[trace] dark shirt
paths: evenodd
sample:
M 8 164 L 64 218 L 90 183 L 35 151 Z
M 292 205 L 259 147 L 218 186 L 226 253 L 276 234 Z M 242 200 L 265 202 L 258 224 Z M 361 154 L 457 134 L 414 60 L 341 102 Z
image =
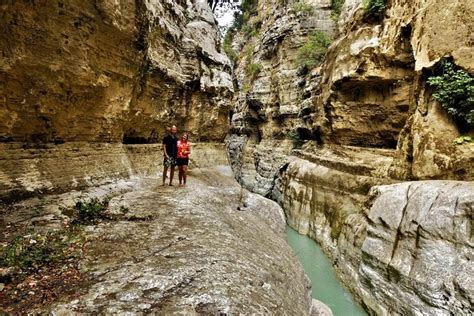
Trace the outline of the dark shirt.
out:
M 176 158 L 177 158 L 177 143 L 178 139 L 177 137 L 170 134 L 163 138 L 163 145 L 167 146 L 166 147 L 166 152 L 168 153 L 169 157 Z

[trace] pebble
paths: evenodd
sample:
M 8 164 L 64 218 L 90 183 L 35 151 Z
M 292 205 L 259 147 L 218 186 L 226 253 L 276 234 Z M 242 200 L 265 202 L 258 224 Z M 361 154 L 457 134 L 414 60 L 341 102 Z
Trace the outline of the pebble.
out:
M 4 288 L 6 286 L 2 283 L 0 283 L 0 290 L 1 292 Z

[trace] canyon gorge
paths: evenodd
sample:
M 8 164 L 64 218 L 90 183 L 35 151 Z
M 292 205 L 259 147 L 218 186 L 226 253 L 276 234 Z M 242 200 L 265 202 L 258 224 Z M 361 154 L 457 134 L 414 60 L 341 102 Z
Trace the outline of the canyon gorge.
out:
M 41 1 L 8 1 L 0 3 L 0 93 L 0 311 L 8 313 L 34 312 L 71 313 L 139 313 L 332 315 L 327 305 L 311 297 L 311 285 L 300 263 L 286 241 L 286 225 L 320 243 L 339 279 L 369 315 L 471 315 L 474 301 L 473 226 L 474 198 L 474 2 L 467 0 L 446 1 L 434 0 L 242 0 L 227 34 L 220 33 L 215 14 L 206 0 L 133 0 Z M 189 133 L 193 148 L 190 158 L 190 181 L 187 187 L 160 187 L 163 159 L 161 141 L 171 125 Z M 445 95 L 457 102 L 447 108 L 437 87 L 447 66 L 456 74 L 445 80 L 461 82 Z M 55 241 L 60 251 L 46 244 Z M 46 260 L 43 253 L 58 254 Z

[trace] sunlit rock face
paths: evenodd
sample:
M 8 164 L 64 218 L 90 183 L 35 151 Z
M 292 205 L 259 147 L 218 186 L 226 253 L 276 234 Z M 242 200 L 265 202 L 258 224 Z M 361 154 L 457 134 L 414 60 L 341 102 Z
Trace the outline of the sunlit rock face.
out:
M 472 51 L 472 43 L 469 39 L 474 22 L 468 18 L 474 11 L 474 4 L 465 1 L 446 5 L 443 1 L 392 1 L 387 7 L 383 21 L 376 23 L 364 23 L 363 10 L 350 0 L 346 5 L 339 24 L 340 35 L 329 51 L 323 71 L 321 102 L 322 109 L 326 109 L 327 134 L 331 142 L 352 145 L 396 149 L 396 156 L 388 172 L 389 177 L 400 179 L 449 179 L 472 180 L 474 176 L 473 163 L 473 145 L 457 146 L 452 141 L 461 134 L 456 125 L 442 108 L 431 97 L 432 91 L 425 82 L 436 64 L 442 57 L 451 57 L 457 65 L 472 73 L 473 55 L 466 51 Z
M 230 132 L 226 140 L 227 151 L 236 177 L 246 188 L 278 201 L 285 210 L 288 223 L 297 230 L 318 240 L 332 259 L 342 278 L 369 310 L 382 314 L 401 313 L 447 313 L 451 309 L 463 314 L 471 308 L 473 289 L 459 283 L 454 274 L 466 275 L 469 241 L 461 233 L 455 238 L 431 232 L 430 227 L 441 221 L 467 223 L 474 203 L 472 196 L 464 200 L 474 178 L 474 144 L 455 145 L 453 140 L 461 135 L 459 129 L 443 108 L 432 97 L 433 90 L 425 83 L 442 57 L 449 57 L 459 66 L 472 74 L 474 63 L 470 38 L 473 27 L 474 4 L 467 1 L 446 4 L 441 1 L 389 1 L 383 17 L 379 22 L 365 18 L 361 0 L 346 0 L 337 24 L 330 19 L 330 5 L 322 1 L 307 1 L 315 7 L 309 18 L 301 19 L 292 9 L 297 1 L 282 2 L 266 0 L 259 2 L 257 20 L 263 21 L 256 40 L 239 33 L 233 46 L 242 48 L 235 70 L 236 80 L 240 85 L 240 91 L 235 95 Z M 335 36 L 323 63 L 309 70 L 297 65 L 298 50 L 303 44 L 308 33 L 300 31 L 316 17 L 325 20 L 330 27 L 315 26 L 310 30 L 320 30 Z M 410 202 L 394 199 L 397 210 L 390 210 L 390 216 L 417 217 L 415 226 L 408 229 L 403 225 L 385 227 L 383 221 L 375 223 L 370 216 L 375 195 L 382 199 L 387 197 L 374 188 L 406 192 Z M 452 201 L 438 208 L 435 204 L 430 212 L 416 213 L 425 202 L 428 208 L 433 194 L 444 200 L 449 195 Z M 428 281 L 426 271 L 421 272 L 429 258 L 443 266 L 430 271 L 438 281 Z M 408 195 L 407 183 L 394 184 L 405 180 L 462 180 L 458 182 L 423 182 L 413 185 Z M 261 64 L 261 71 L 252 77 L 244 71 L 249 63 Z M 292 132 L 296 132 L 304 145 L 293 150 Z M 398 214 L 409 203 L 411 215 Z M 272 45 L 262 45 L 269 38 L 279 39 Z M 457 208 L 456 200 L 463 201 L 462 211 Z M 446 253 L 447 258 L 438 258 L 438 253 Z
M 303 234 L 307 234 L 318 241 L 333 261 L 334 267 L 343 281 L 371 312 L 382 315 L 397 313 L 402 314 L 448 314 L 453 311 L 457 314 L 468 314 L 472 307 L 473 288 L 472 253 L 470 231 L 474 200 L 474 187 L 471 182 L 453 181 L 425 181 L 380 185 L 371 177 L 351 175 L 297 158 L 290 163 L 277 183 L 277 200 L 284 208 L 288 224 Z
M 257 15 L 250 18 L 248 24 L 260 28 L 250 36 L 241 31 L 235 38 L 234 45 L 241 52 L 235 68 L 235 75 L 240 91 L 234 95 L 230 137 L 239 138 L 243 154 L 251 163 L 247 168 L 271 182 L 282 163 L 267 175 L 265 170 L 258 171 L 260 162 L 266 159 L 252 158 L 265 150 L 265 142 L 271 143 L 271 151 L 288 153 L 292 150 L 288 136 L 295 131 L 302 140 L 319 144 L 306 150 L 324 160 L 329 150 L 336 160 L 346 160 L 355 147 L 370 154 L 376 152 L 386 163 L 373 166 L 380 177 L 400 180 L 417 179 L 446 179 L 473 180 L 474 144 L 455 145 L 452 141 L 460 135 L 459 129 L 442 107 L 431 98 L 432 90 L 425 82 L 442 57 L 451 56 L 456 64 L 468 71 L 472 71 L 473 60 L 468 30 L 474 26 L 472 20 L 467 18 L 474 9 L 473 4 L 465 2 L 444 5 L 439 1 L 390 2 L 381 21 L 371 21 L 365 18 L 361 1 L 345 1 L 338 23 L 332 21 L 329 1 L 308 1 L 314 7 L 311 13 L 294 11 L 298 1 L 289 1 L 285 4 L 259 0 Z M 309 70 L 301 66 L 298 60 L 298 51 L 312 31 L 322 31 L 333 36 L 334 40 L 326 55 L 324 63 Z M 433 34 L 441 20 L 444 24 L 441 39 Z M 261 66 L 257 74 L 248 71 L 251 64 Z M 248 178 L 243 184 L 252 187 L 255 181 Z M 244 169 L 236 174 L 247 174 Z M 275 140 L 280 140 L 280 146 L 275 144 Z
M 265 195 L 269 195 L 275 173 L 286 160 L 291 148 L 291 142 L 286 138 L 289 132 L 298 129 L 303 133 L 305 139 L 319 139 L 318 131 L 313 129 L 314 122 L 318 117 L 314 104 L 318 92 L 319 72 L 313 71 L 301 70 L 298 50 L 316 30 L 334 35 L 335 25 L 331 18 L 331 1 L 323 0 L 312 0 L 305 3 L 311 10 L 298 8 L 298 1 L 258 1 L 257 15 L 252 16 L 247 24 L 255 31 L 249 35 L 244 32 L 236 33 L 234 46 L 240 53 L 240 57 L 236 62 L 234 74 L 238 89 L 234 96 L 230 132 L 227 141 L 231 163 L 237 165 L 244 163 L 245 167 L 236 172 L 237 177 L 246 179 L 240 182 L 248 188 Z M 259 67 L 258 73 L 248 73 L 251 68 Z M 243 160 L 234 158 L 242 155 Z
M 100 179 L 127 174 L 126 151 L 120 144 L 159 143 L 169 125 L 176 124 L 179 130 L 190 130 L 192 141 L 222 142 L 228 129 L 229 98 L 233 89 L 231 80 L 229 59 L 220 51 L 219 35 L 213 15 L 204 1 L 114 1 L 102 0 L 98 1 L 20 2 L 16 1 L 0 6 L 1 25 L 0 46 L 3 53 L 0 65 L 0 191 L 24 191 L 52 189 L 86 183 L 88 178 Z M 87 167 L 82 169 L 80 161 L 87 162 Z M 158 158 L 160 149 L 156 147 Z

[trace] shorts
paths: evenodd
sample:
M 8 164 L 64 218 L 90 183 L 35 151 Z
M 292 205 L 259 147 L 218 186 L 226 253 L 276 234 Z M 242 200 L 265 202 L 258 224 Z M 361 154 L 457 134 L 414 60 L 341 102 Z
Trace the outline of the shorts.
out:
M 178 158 L 177 161 L 177 165 L 180 166 L 185 165 L 187 166 L 189 162 L 189 158 Z
M 173 157 L 169 157 L 168 160 L 165 156 L 163 164 L 166 167 L 175 167 L 177 164 L 177 159 Z

